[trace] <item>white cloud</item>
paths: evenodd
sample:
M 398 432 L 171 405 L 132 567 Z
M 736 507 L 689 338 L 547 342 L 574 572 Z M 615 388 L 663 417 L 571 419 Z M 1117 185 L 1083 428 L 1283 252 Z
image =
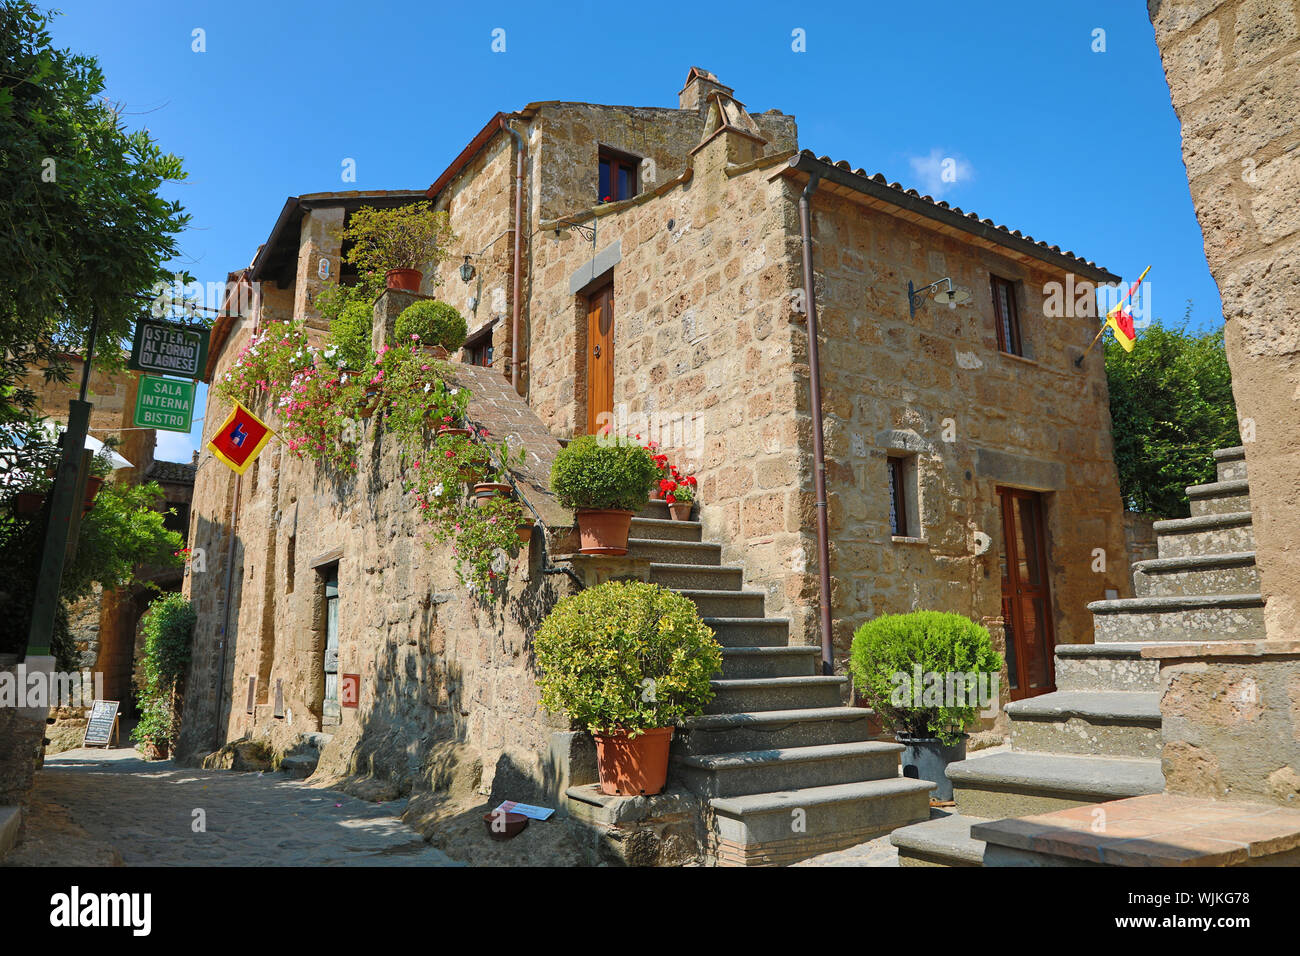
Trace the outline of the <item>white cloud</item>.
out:
M 936 147 L 931 150 L 928 156 L 917 156 L 909 157 L 909 162 L 918 181 L 915 188 L 938 199 L 955 186 L 974 180 L 973 166 L 966 159 Z
M 157 435 L 157 441 L 154 456 L 156 460 L 189 463 L 195 448 L 190 435 L 186 433 L 158 430 Z

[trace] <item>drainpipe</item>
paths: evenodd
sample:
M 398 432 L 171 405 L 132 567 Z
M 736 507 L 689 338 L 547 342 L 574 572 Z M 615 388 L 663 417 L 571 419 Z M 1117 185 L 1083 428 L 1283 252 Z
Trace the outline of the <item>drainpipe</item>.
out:
M 227 569 L 223 607 L 223 622 L 221 636 L 221 663 L 217 702 L 218 708 L 215 731 L 215 743 L 214 750 L 219 750 L 224 744 L 222 725 L 222 716 L 226 706 L 226 697 L 225 690 L 229 649 L 230 606 L 233 584 L 234 558 L 236 537 L 242 488 L 242 475 L 238 475 L 236 480 L 227 557 Z
M 523 235 L 523 182 L 527 148 L 523 136 L 507 123 L 504 117 L 500 120 L 501 128 L 513 137 L 516 147 L 513 265 L 512 283 L 513 287 L 511 357 L 511 381 L 515 391 L 519 392 L 520 362 L 521 286 L 522 249 Z
M 814 282 L 811 228 L 811 198 L 821 178 L 813 173 L 800 196 L 799 209 L 802 249 L 802 261 L 807 319 L 814 463 L 820 591 L 819 597 L 821 625 L 822 669 L 827 676 L 834 673 L 831 603 L 831 583 L 829 567 L 829 541 L 823 434 L 823 425 L 818 336 L 818 316 Z

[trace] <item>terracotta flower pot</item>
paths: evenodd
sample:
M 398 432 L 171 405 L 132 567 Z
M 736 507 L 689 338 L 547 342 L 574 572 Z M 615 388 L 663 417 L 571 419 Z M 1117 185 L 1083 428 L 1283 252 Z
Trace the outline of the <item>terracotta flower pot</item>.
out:
M 658 794 L 665 787 L 673 727 L 664 727 L 646 730 L 633 739 L 624 734 L 593 734 L 596 745 L 599 781 L 602 793 L 609 795 L 633 796 Z
M 532 521 L 517 524 L 516 532 L 522 544 L 530 546 L 534 525 Z
M 387 288 L 418 293 L 422 278 L 422 272 L 414 269 L 392 269 L 387 271 L 385 276 Z
M 575 513 L 580 535 L 580 552 L 586 554 L 623 555 L 627 554 L 630 523 L 633 515 L 631 511 L 612 509 L 580 509 Z
M 689 521 L 693 505 L 693 502 L 675 502 L 668 505 L 668 507 L 672 520 L 679 521 Z
M 160 760 L 167 760 L 169 753 L 169 745 L 167 741 L 159 742 L 150 741 L 144 744 L 143 750 L 144 758 L 149 761 Z
M 87 510 L 92 507 L 94 501 L 104 482 L 104 478 L 93 475 L 89 475 L 86 480 L 85 493 L 83 508 Z
M 528 826 L 529 818 L 522 814 L 511 812 L 497 813 L 493 811 L 484 814 L 483 819 L 489 836 L 497 840 L 508 840 L 515 836 Z
M 468 437 L 472 434 L 468 428 L 456 427 L 450 427 L 445 425 L 438 428 L 437 436 L 441 437 L 445 436 L 450 437 Z
M 381 391 L 377 388 L 368 388 L 366 391 L 366 403 L 359 412 L 360 419 L 368 419 L 373 416 L 379 405 L 381 398 Z
M 31 516 L 39 513 L 43 507 L 46 497 L 45 493 L 29 492 L 20 492 L 16 497 L 16 508 L 19 515 L 24 516 Z
M 482 507 L 493 498 L 509 498 L 513 493 L 513 487 L 507 483 L 491 482 L 479 482 L 474 485 L 473 491 L 476 506 Z

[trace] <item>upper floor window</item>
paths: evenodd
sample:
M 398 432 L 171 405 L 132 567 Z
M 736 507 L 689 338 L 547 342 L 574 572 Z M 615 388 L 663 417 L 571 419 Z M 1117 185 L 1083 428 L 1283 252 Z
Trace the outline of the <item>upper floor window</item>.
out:
M 887 460 L 889 487 L 889 519 L 891 536 L 898 537 L 916 536 L 919 530 L 915 526 L 914 518 L 917 510 L 915 500 L 914 459 L 902 456 L 888 456 Z
M 638 194 L 638 169 L 640 161 L 637 157 L 602 146 L 599 151 L 599 168 L 598 201 L 603 202 L 611 202 L 632 198 Z
M 995 276 L 991 276 L 992 291 L 998 338 L 998 347 L 1000 351 L 1019 356 L 1024 355 L 1016 298 L 1015 284 L 1011 281 Z

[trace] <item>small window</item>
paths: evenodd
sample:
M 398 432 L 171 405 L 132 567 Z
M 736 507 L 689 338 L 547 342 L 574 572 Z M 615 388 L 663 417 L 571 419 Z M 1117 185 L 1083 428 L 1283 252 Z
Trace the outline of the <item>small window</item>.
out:
M 640 160 L 636 157 L 601 146 L 599 154 L 598 202 L 611 202 L 632 198 L 638 194 L 638 169 Z
M 991 280 L 999 350 L 1014 355 L 1023 356 L 1022 338 L 1016 302 L 1015 284 L 1008 280 L 992 275 Z
M 489 323 L 486 327 L 470 336 L 463 345 L 464 353 L 464 361 L 469 364 L 484 367 L 492 367 L 494 355 L 493 334 L 494 323 Z
M 907 458 L 891 456 L 887 458 L 889 481 L 889 514 L 891 535 L 895 537 L 908 537 L 912 535 L 909 525 L 909 514 L 912 510 L 907 478 L 909 470 Z

